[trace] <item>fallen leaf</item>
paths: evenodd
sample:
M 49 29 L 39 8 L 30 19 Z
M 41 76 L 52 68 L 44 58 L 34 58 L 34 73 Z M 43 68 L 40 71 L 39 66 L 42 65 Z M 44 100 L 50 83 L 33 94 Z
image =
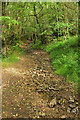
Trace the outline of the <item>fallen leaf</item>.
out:
M 18 116 L 18 114 L 15 115 Z

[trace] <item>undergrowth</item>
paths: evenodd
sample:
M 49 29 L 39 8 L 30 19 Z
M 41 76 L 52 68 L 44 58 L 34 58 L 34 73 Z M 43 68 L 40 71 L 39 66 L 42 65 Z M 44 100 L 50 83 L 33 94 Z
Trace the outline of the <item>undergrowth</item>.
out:
M 7 67 L 11 65 L 12 63 L 19 62 L 19 56 L 14 53 L 10 55 L 9 56 L 2 59 L 2 65 L 3 67 Z
M 10 46 L 9 50 L 7 51 L 7 55 L 3 56 L 2 54 L 2 67 L 7 67 L 14 63 L 19 62 L 19 55 L 24 55 L 24 53 L 23 49 L 18 46 L 20 45 L 16 45 L 14 46 Z
M 52 62 L 53 68 L 55 71 L 55 73 L 59 74 L 63 76 L 65 76 L 67 81 L 71 81 L 75 83 L 78 83 L 79 78 L 78 77 L 79 68 L 78 63 L 78 47 L 77 49 L 78 41 L 78 37 L 72 36 L 74 37 L 71 37 L 65 41 L 62 41 L 64 40 L 58 42 L 47 45 L 44 49 L 50 54 L 50 57 Z
M 36 43 L 35 44 L 31 43 L 31 45 L 33 49 L 38 49 L 36 50 L 41 49 L 42 46 L 41 41 L 36 41 Z

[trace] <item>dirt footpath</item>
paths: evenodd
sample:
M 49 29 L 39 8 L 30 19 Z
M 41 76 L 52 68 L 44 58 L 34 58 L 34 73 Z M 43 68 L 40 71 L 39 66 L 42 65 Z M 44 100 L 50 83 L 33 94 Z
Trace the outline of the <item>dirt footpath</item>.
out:
M 3 90 L 2 99 L 2 114 L 3 118 L 77 118 L 79 113 L 78 106 L 78 97 L 77 92 L 73 89 L 72 84 L 73 83 L 67 83 L 64 78 L 54 73 L 54 72 L 51 65 L 49 55 L 45 51 L 41 50 L 33 50 L 30 46 L 25 44 L 23 47 L 25 52 L 25 55 L 23 56 L 19 56 L 20 62 L 10 66 L 11 67 L 5 68 L 3 70 L 2 75 L 2 79 L 3 83 L 2 86 Z

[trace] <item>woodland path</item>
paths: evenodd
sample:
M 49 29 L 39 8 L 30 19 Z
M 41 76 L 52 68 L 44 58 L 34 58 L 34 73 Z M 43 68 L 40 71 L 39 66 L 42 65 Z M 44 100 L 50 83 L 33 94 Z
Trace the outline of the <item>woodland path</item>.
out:
M 23 46 L 25 53 L 25 55 L 23 56 L 19 56 L 20 62 L 10 66 L 11 67 L 5 68 L 3 70 L 2 75 L 3 85 L 2 104 L 2 108 L 3 112 L 2 114 L 3 118 L 74 118 L 78 117 L 78 100 L 77 91 L 76 93 L 72 86 L 72 83 L 67 83 L 64 78 L 54 73 L 54 72 L 51 65 L 49 55 L 45 51 L 41 50 L 33 50 L 27 43 Z

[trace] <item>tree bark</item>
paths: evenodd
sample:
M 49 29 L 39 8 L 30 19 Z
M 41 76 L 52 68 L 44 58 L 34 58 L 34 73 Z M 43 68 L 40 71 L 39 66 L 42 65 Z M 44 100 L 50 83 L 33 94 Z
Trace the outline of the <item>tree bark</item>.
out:
M 37 14 L 36 13 L 35 2 L 33 8 L 34 6 L 34 15 L 36 19 L 36 21 L 39 26 L 39 31 L 40 33 L 41 34 L 41 29 L 40 25 Z M 42 44 L 44 43 L 42 38 L 42 34 L 41 36 L 40 34 L 40 39 Z

